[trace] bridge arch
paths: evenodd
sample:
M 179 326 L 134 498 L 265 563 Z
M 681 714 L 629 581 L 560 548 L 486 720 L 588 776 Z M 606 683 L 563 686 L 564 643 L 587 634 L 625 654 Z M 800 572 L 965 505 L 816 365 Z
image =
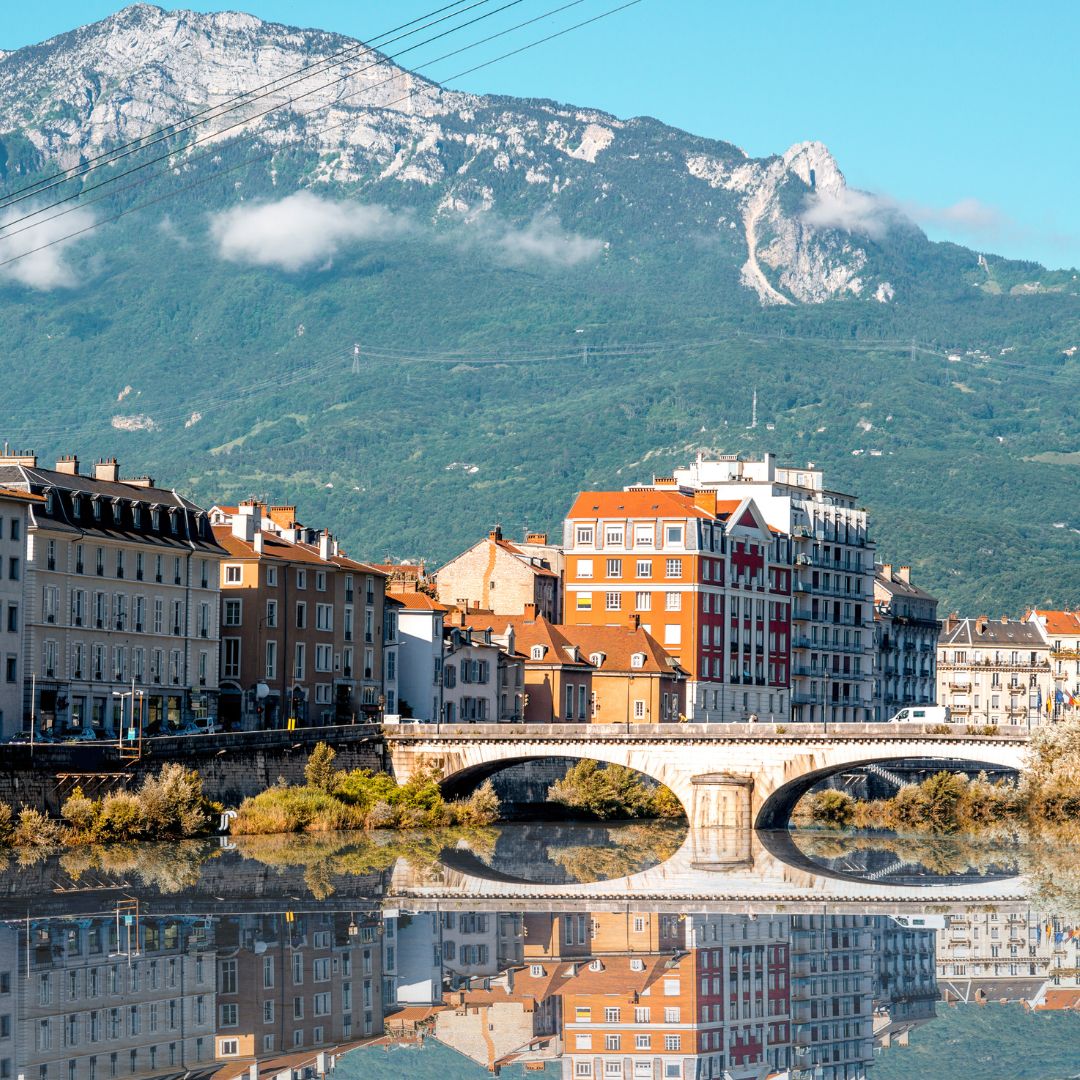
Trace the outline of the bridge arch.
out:
M 816 781 L 852 767 L 908 760 L 952 761 L 1020 770 L 1027 749 L 1027 732 L 1011 731 L 984 736 L 961 729 L 938 732 L 898 729 L 897 725 L 842 725 L 843 731 L 814 730 L 819 725 L 797 725 L 795 732 L 786 726 L 733 724 L 623 726 L 607 725 L 463 725 L 450 730 L 433 730 L 430 724 L 385 732 L 394 774 L 404 782 L 423 764 L 436 764 L 448 785 L 492 773 L 505 764 L 543 758 L 588 759 L 627 767 L 666 786 L 684 806 L 690 828 L 783 828 L 793 805 Z
M 897 756 L 883 757 L 875 755 L 862 760 L 847 761 L 818 768 L 804 773 L 780 785 L 761 801 L 754 823 L 756 829 L 768 831 L 786 829 L 798 802 L 818 783 L 846 771 L 871 765 L 886 766 L 915 761 L 940 762 L 944 771 L 959 773 L 1002 768 L 1002 763 L 975 760 L 941 754 L 931 757 L 905 754 Z

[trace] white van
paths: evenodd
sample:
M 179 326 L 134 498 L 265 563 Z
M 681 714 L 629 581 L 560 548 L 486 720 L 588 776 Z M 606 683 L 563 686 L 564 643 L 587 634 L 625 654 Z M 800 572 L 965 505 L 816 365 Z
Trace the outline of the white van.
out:
M 888 722 L 891 723 L 914 722 L 932 724 L 950 722 L 951 716 L 950 706 L 931 706 L 921 706 L 905 707 L 897 712 Z

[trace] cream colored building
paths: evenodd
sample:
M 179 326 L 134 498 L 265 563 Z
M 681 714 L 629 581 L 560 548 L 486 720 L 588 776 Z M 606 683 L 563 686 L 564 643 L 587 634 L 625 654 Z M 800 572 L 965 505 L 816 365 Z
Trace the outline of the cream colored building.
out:
M 214 538 L 207 513 L 176 492 L 157 486 L 149 476 L 121 479 L 116 458 L 97 462 L 90 474 L 81 473 L 77 457 L 62 457 L 53 469 L 39 468 L 35 454 L 0 456 L 0 485 L 42 497 L 29 508 L 22 617 L 24 718 L 33 710 L 37 732 L 75 733 L 89 728 L 99 735 L 114 736 L 131 721 L 132 689 L 147 733 L 179 728 L 192 719 L 217 715 L 219 568 L 223 553 Z
M 985 616 L 962 619 L 952 616 L 944 621 L 937 646 L 937 702 L 950 708 L 952 721 L 987 725 L 1004 724 L 1023 725 L 1036 724 L 1047 717 L 1046 701 L 1053 696 L 1049 647 L 1039 627 L 1035 623 L 1003 617 L 994 621 Z
M 1080 715 L 1080 613 L 1068 610 L 1060 611 L 1035 609 L 1028 614 L 1027 620 L 1038 626 L 1050 650 L 1050 661 L 1053 686 L 1052 715 L 1056 718 L 1075 718 Z
M 507 615 L 521 615 L 531 604 L 552 623 L 560 622 L 562 608 L 562 550 L 547 543 L 547 534 L 530 534 L 520 546 L 505 539 L 500 528 L 496 526 L 487 537 L 444 565 L 437 573 L 438 598 L 442 603 L 463 609 L 477 609 Z
M 876 564 L 874 583 L 875 673 L 875 721 L 886 722 L 904 706 L 934 703 L 936 698 L 936 661 L 937 643 L 941 625 L 937 618 L 937 599 L 911 582 L 910 567 Z
M 0 738 L 9 737 L 23 728 L 23 596 L 29 508 L 33 503 L 44 504 L 44 497 L 8 488 L 0 488 Z

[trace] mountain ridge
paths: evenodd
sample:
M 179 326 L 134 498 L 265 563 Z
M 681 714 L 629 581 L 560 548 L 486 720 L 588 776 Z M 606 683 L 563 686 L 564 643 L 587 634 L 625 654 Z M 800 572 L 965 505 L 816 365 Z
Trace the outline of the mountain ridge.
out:
M 0 338 L 5 344 L 8 407 L 0 435 L 47 453 L 116 454 L 208 502 L 257 495 L 298 503 L 308 520 L 333 525 L 356 554 L 449 557 L 499 520 L 555 529 L 575 490 L 636 482 L 703 452 L 775 453 L 824 465 L 834 486 L 858 492 L 873 511 L 880 552 L 953 605 L 1005 610 L 1080 603 L 1080 570 L 1073 462 L 1080 436 L 1071 403 L 1080 367 L 1080 302 L 1076 276 L 930 241 L 891 202 L 850 189 L 827 147 L 808 141 L 763 159 L 649 117 L 627 118 L 549 100 L 463 94 L 405 72 L 396 78 L 418 91 L 403 112 L 385 86 L 356 101 L 342 96 L 376 77 L 353 71 L 351 82 L 268 118 L 249 137 L 230 132 L 193 151 L 171 141 L 174 171 L 80 212 L 102 227 L 0 271 Z M 71 161 L 170 121 L 350 43 L 343 36 L 283 28 L 235 12 L 224 31 L 215 17 L 142 6 L 0 59 L 0 182 L 7 191 L 46 175 L 61 154 Z M 757 390 L 760 425 L 748 428 L 752 391 Z M 862 232 L 833 227 L 855 216 Z

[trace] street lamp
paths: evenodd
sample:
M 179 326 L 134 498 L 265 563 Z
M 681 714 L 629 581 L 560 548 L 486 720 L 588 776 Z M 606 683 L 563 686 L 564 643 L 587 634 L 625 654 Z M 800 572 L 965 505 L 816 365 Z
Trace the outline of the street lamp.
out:
M 113 691 L 112 696 L 121 700 L 120 730 L 118 738 L 118 748 L 122 753 L 124 749 L 123 699 L 131 697 L 130 726 L 128 730 L 128 743 L 137 743 L 137 753 L 141 756 L 143 707 L 144 691 L 135 689 L 135 680 L 133 676 L 130 691 Z M 139 710 L 138 719 L 136 722 L 135 705 L 136 696 L 139 701 Z

